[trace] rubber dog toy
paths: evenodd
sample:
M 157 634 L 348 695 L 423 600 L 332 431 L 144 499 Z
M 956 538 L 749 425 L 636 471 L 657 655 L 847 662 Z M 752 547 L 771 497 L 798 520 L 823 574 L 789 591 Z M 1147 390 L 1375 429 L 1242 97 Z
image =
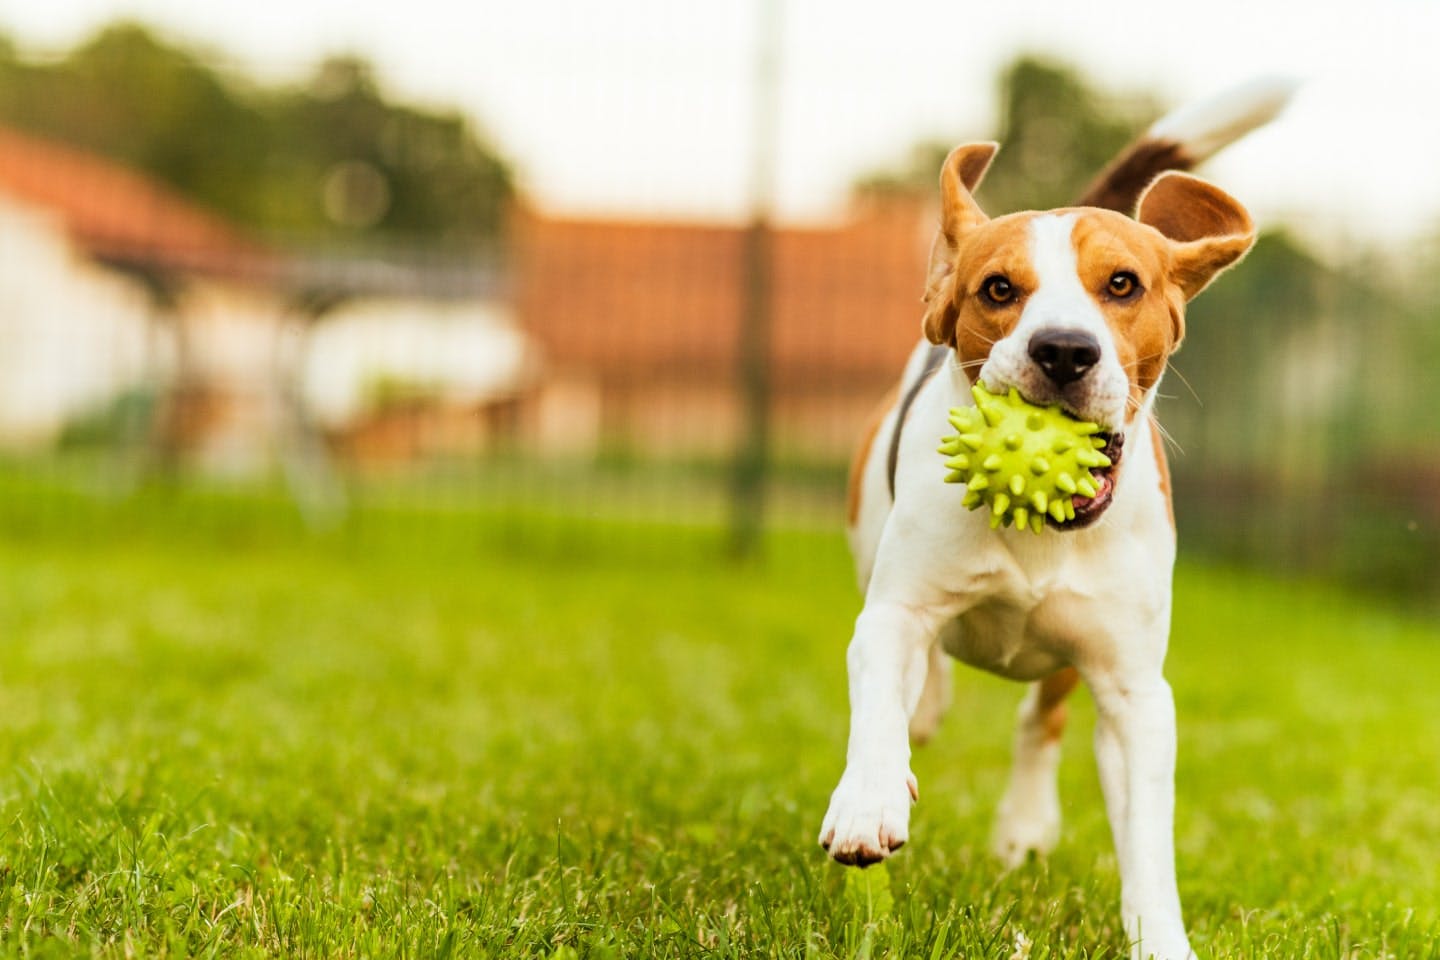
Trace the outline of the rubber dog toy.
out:
M 967 484 L 962 504 L 972 510 L 985 505 L 989 510 L 991 528 L 1011 525 L 1040 534 L 1048 517 L 1058 524 L 1074 518 L 1073 496 L 1094 497 L 1099 489 L 1090 469 L 1108 467 L 1112 462 L 1101 450 L 1106 444 L 1098 424 L 1074 419 L 1056 405 L 1041 407 L 1025 401 L 1013 387 L 1006 395 L 994 395 L 978 383 L 971 388 L 977 406 L 952 408 L 948 418 L 959 434 L 944 439 L 938 451 L 947 457 L 945 482 Z

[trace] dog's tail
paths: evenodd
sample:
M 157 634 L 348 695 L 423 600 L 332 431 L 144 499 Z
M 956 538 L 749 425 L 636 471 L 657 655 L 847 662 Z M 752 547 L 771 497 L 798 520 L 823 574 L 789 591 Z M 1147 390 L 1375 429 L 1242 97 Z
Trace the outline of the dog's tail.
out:
M 1159 119 L 1100 173 L 1083 194 L 1076 205 L 1099 207 L 1131 214 L 1147 184 L 1165 170 L 1189 170 L 1224 147 L 1275 118 L 1286 105 L 1300 84 L 1290 78 L 1268 77 L 1254 80 L 1206 100 L 1183 107 Z

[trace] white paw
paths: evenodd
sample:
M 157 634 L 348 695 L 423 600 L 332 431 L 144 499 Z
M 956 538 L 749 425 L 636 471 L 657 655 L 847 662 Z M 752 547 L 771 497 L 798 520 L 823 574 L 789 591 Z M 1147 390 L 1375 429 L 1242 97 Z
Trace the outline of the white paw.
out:
M 1133 945 L 1131 949 L 1132 960 L 1196 960 L 1196 955 L 1191 948 L 1186 937 L 1183 933 L 1166 937 L 1147 937 L 1140 943 Z
M 999 806 L 991 841 L 991 850 L 1009 870 L 1024 863 L 1031 852 L 1042 855 L 1051 852 L 1058 842 L 1061 824 L 1061 815 L 1058 798 L 1053 792 L 1048 797 L 1042 789 L 1022 800 L 1009 791 Z
M 907 841 L 910 807 L 918 797 L 918 784 L 912 772 L 902 768 L 896 772 L 859 773 L 847 769 L 834 792 L 820 832 L 819 842 L 836 861 L 849 865 L 864 866 L 883 860 Z
M 1131 942 L 1130 953 L 1131 960 L 1195 960 L 1195 953 L 1191 950 L 1183 924 L 1178 920 L 1178 909 L 1173 917 L 1167 915 L 1167 911 L 1157 910 L 1150 914 L 1150 923 L 1146 922 L 1145 916 L 1131 915 L 1126 918 L 1125 926 Z M 1130 913 L 1123 905 L 1121 910 Z

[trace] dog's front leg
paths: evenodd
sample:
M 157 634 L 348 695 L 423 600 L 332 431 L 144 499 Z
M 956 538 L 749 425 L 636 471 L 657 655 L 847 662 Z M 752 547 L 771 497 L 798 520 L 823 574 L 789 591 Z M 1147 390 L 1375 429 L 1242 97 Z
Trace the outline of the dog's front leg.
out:
M 851 716 L 846 768 L 834 792 L 820 832 L 820 842 L 838 862 L 863 866 L 881 860 L 907 842 L 910 806 L 918 797 L 918 785 L 909 765 L 908 725 L 925 681 L 929 650 L 944 612 L 892 602 L 870 601 L 859 615 L 847 655 Z
M 1091 682 L 1097 706 L 1097 753 L 1121 871 L 1122 917 L 1134 960 L 1183 960 L 1193 957 L 1181 918 L 1174 857 L 1174 774 L 1176 754 L 1176 729 L 1173 697 L 1169 686 L 1157 669 L 1136 677 L 1106 677 Z

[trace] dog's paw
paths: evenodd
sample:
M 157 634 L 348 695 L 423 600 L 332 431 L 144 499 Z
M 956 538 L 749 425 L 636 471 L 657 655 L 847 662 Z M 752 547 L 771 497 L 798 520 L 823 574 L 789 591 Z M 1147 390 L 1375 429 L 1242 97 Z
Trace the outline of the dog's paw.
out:
M 1031 853 L 1039 855 L 1048 854 L 1058 843 L 1061 827 L 1061 814 L 1058 798 L 1054 793 L 1041 790 L 1027 796 L 1017 796 L 1011 789 L 1002 801 L 998 810 L 991 838 L 992 853 L 1010 870 L 1024 863 Z
M 820 833 L 819 842 L 836 861 L 847 865 L 864 866 L 881 861 L 907 842 L 910 807 L 918 798 L 918 785 L 913 773 L 903 768 L 896 772 L 874 772 L 860 773 L 847 769 L 833 794 Z
M 1130 956 L 1134 960 L 1198 960 L 1183 933 L 1166 937 L 1148 937 L 1138 943 L 1132 944 Z

